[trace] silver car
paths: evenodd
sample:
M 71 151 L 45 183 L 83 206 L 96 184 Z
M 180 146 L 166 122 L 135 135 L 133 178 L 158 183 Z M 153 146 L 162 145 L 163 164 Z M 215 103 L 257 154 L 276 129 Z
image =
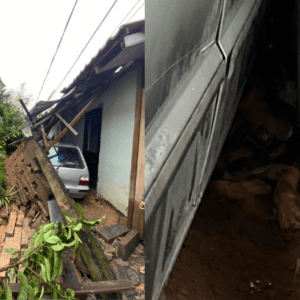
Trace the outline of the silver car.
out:
M 89 191 L 89 171 L 86 163 L 82 153 L 79 147 L 71 144 L 65 143 L 58 143 L 49 150 L 48 156 L 52 164 L 60 177 L 71 197 L 76 199 L 80 199 L 84 198 Z

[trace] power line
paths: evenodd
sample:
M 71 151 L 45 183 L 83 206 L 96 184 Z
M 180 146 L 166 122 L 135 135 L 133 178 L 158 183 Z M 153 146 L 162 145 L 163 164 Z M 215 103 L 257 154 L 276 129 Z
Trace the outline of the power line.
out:
M 145 4 L 143 3 L 131 17 L 128 21 L 127 19 L 127 24 L 137 13 Z
M 116 30 L 122 25 L 124 21 L 132 11 L 137 5 L 140 1 L 141 1 L 143 0 L 138 0 L 128 13 L 126 15 L 123 19 L 110 35 L 110 37 L 112 37 Z
M 77 62 L 88 45 L 92 39 L 103 23 L 115 5 L 118 1 L 119 0 L 115 0 L 113 4 L 110 8 L 108 12 L 107 12 L 105 16 L 102 20 L 93 34 L 85 46 L 76 60 L 70 69 L 61 82 L 56 90 L 57 92 L 61 85 L 69 74 L 71 70 L 72 70 L 74 66 Z
M 70 20 L 72 16 L 74 10 L 77 4 L 78 0 L 76 0 L 76 1 L 74 5 L 70 15 L 66 24 L 62 35 L 57 48 L 55 53 L 53 57 L 49 68 L 43 83 L 38 96 L 36 101 L 37 103 L 37 99 L 38 100 L 44 85 L 49 73 L 52 66 L 54 60 L 59 49 L 60 45 L 62 41 L 67 28 Z

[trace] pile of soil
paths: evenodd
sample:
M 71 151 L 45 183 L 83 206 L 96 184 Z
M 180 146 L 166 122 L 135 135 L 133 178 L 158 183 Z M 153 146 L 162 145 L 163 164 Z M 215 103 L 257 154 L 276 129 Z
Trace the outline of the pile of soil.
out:
M 165 296 L 161 299 L 170 300 L 197 299 L 216 299 L 220 300 L 239 299 L 263 300 L 268 299 L 276 300 L 289 299 L 297 299 L 297 292 L 294 283 L 294 276 L 297 258 L 300 258 L 300 244 L 287 240 L 285 234 L 281 229 L 277 220 L 264 220 L 252 215 L 240 205 L 238 201 L 221 201 L 216 198 L 206 195 L 202 201 L 172 272 L 165 290 Z M 258 279 L 260 283 L 256 284 Z

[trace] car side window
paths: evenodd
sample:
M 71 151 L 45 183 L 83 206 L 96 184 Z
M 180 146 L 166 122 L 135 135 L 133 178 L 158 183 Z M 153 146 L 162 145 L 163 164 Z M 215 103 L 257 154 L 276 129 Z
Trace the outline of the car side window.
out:
M 60 162 L 56 147 L 52 147 L 49 151 L 49 152 L 48 156 L 53 166 L 59 166 L 60 164 Z

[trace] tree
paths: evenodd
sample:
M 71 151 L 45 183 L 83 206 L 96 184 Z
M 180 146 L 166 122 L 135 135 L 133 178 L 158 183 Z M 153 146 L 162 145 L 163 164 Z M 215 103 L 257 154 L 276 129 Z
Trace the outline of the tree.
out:
M 33 95 L 27 92 L 27 86 L 26 82 L 24 82 L 20 84 L 20 86 L 15 90 L 11 89 L 10 91 L 9 89 L 9 96 L 7 100 L 7 103 L 11 106 L 14 111 L 18 111 L 19 112 L 23 115 L 27 115 L 26 114 L 19 100 L 22 99 L 25 105 L 27 105 L 30 103 L 29 102 L 33 101 Z
M 6 86 L 5 85 L 1 79 L 0 77 L 0 103 L 7 103 L 7 100 L 9 96 L 9 94 L 6 90 Z
M 24 115 L 17 111 L 15 111 L 10 107 L 12 106 L 2 103 L 0 103 L 0 111 L 2 111 L 3 115 L 1 120 L 0 121 L 0 138 L 1 138 L 14 131 L 18 129 L 24 124 L 25 120 L 25 119 Z M 18 144 L 7 146 L 12 142 L 17 141 L 23 137 L 23 135 L 22 131 L 18 131 L 12 135 L 2 140 L 0 140 L 0 152 L 9 154 L 15 151 L 18 146 Z

